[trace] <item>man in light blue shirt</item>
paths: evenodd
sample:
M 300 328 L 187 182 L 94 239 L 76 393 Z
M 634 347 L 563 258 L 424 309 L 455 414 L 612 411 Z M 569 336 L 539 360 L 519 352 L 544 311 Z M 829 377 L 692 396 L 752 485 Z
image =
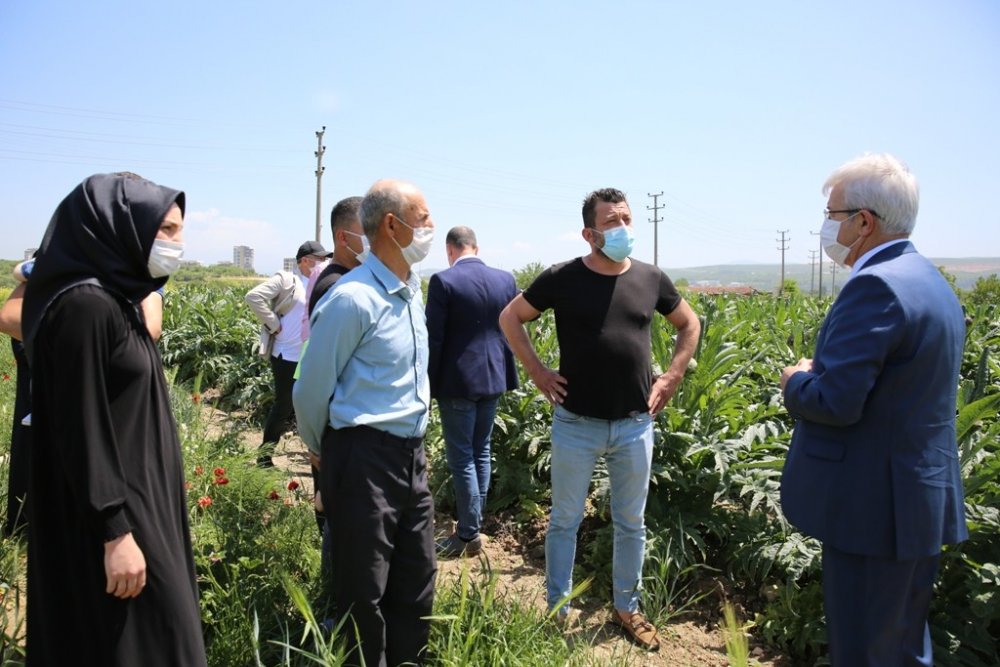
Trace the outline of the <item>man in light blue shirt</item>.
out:
M 361 203 L 360 216 L 372 252 L 365 262 L 342 277 L 318 303 L 311 318 L 311 337 L 294 390 L 294 403 L 300 433 L 320 471 L 320 488 L 332 541 L 332 600 L 338 615 L 350 614 L 353 620 L 344 626 L 348 644 L 361 646 L 347 659 L 373 666 L 424 663 L 436 570 L 433 539 L 433 501 L 427 484 L 426 461 L 422 440 L 427 425 L 430 397 L 427 373 L 428 341 L 419 278 L 410 267 L 427 256 L 433 239 L 433 224 L 423 195 L 412 184 L 384 179 L 372 186 Z

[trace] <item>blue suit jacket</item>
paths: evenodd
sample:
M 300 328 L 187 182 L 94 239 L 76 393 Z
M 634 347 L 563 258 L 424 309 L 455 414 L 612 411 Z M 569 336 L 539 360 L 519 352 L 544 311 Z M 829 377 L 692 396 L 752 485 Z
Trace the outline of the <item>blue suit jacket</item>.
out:
M 955 431 L 957 389 L 965 332 L 963 313 L 955 294 L 936 268 L 907 242 L 884 248 L 845 284 L 822 325 L 817 341 L 812 372 L 798 372 L 789 378 L 784 392 L 786 408 L 797 422 L 782 476 L 782 507 L 789 521 L 804 532 L 846 553 L 912 560 L 939 553 L 943 544 L 956 543 L 968 537 Z
M 428 369 L 432 396 L 436 398 L 464 398 L 473 400 L 487 396 L 494 396 L 517 387 L 518 379 L 513 355 L 499 327 L 498 320 L 500 312 L 518 293 L 513 276 L 508 272 L 489 267 L 477 258 L 459 260 L 450 268 L 433 275 L 429 282 L 426 310 L 430 352 Z

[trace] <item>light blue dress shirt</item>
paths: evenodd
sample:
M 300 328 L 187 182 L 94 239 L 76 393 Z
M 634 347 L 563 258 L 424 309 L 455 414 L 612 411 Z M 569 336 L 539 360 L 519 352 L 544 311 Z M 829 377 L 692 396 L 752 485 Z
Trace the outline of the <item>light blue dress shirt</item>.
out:
M 427 374 L 428 340 L 419 276 L 411 272 L 405 284 L 375 256 L 371 254 L 363 264 L 341 277 L 332 289 L 318 302 L 310 319 L 310 342 L 300 364 L 300 376 L 293 388 L 293 399 L 300 436 L 312 452 L 319 454 L 323 433 L 328 424 L 335 429 L 364 425 L 401 437 L 418 437 L 424 434 L 428 420 L 430 394 Z
M 848 279 L 853 278 L 873 256 L 880 252 L 884 249 L 896 244 L 909 242 L 909 238 L 904 238 L 902 239 L 897 239 L 885 242 L 871 249 L 861 256 L 855 263 L 852 268 Z

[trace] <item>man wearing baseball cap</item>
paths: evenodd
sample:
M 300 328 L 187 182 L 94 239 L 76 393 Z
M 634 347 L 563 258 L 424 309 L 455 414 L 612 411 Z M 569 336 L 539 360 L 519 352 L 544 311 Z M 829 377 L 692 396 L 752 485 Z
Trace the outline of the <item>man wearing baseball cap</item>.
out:
M 277 443 L 289 427 L 293 415 L 292 392 L 294 376 L 302 346 L 301 331 L 303 314 L 306 304 L 306 291 L 302 277 L 310 275 L 314 266 L 332 255 L 318 241 L 306 241 L 300 245 L 296 254 L 298 274 L 281 270 L 247 293 L 245 299 L 261 324 L 259 353 L 269 359 L 274 379 L 274 401 L 264 425 L 263 438 L 257 464 L 265 468 L 273 466 L 272 456 Z

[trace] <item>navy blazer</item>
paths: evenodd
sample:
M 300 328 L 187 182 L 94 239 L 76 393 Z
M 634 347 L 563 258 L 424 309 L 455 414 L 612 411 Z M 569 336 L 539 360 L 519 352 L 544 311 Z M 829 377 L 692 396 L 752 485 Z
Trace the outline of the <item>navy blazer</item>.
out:
M 787 382 L 784 393 L 786 409 L 797 421 L 781 480 L 782 507 L 788 520 L 802 531 L 845 553 L 910 560 L 938 554 L 942 546 L 967 539 L 955 427 L 957 390 L 965 333 L 964 315 L 955 294 L 936 267 L 906 242 L 882 249 L 847 282 L 828 313 L 818 335 L 812 372 L 794 373 Z
M 432 397 L 477 399 L 497 395 L 517 387 L 518 379 L 513 354 L 499 327 L 498 320 L 500 312 L 519 293 L 513 276 L 508 272 L 486 266 L 480 259 L 473 257 L 459 260 L 450 268 L 432 275 L 429 282 L 426 310 L 430 352 L 428 371 Z

